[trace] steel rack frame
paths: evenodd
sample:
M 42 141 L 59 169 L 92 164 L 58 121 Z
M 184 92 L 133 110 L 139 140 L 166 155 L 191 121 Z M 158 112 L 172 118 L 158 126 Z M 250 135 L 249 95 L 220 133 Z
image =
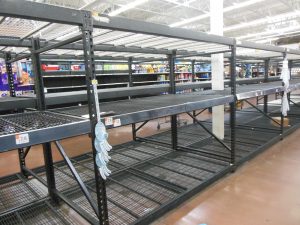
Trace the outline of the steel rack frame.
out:
M 0 15 L 28 19 L 79 26 L 82 28 L 82 34 L 61 42 L 42 44 L 38 39 L 34 39 L 29 47 L 32 47 L 31 53 L 19 56 L 7 60 L 7 64 L 27 57 L 32 57 L 33 65 L 37 79 L 36 86 L 36 90 L 37 94 L 35 103 L 39 111 L 31 113 L 34 114 L 39 114 L 43 113 L 47 116 L 57 114 L 53 112 L 45 111 L 47 104 L 47 98 L 43 91 L 43 82 L 41 74 L 40 62 L 42 53 L 49 50 L 67 45 L 71 42 L 82 40 L 80 50 L 84 50 L 84 56 L 86 72 L 86 78 L 89 121 L 84 119 L 72 116 L 65 116 L 69 120 L 64 125 L 72 124 L 75 119 L 86 125 L 86 132 L 91 133 L 92 143 L 95 137 L 95 132 L 94 128 L 97 121 L 98 93 L 93 88 L 93 82 L 96 78 L 95 73 L 94 52 L 98 49 L 93 43 L 93 28 L 107 29 L 154 35 L 169 38 L 178 38 L 197 42 L 214 43 L 230 46 L 231 55 L 230 59 L 231 67 L 230 94 L 220 97 L 189 102 L 190 96 L 187 98 L 183 95 L 177 98 L 181 101 L 176 105 L 169 104 L 165 107 L 156 105 L 154 110 L 133 111 L 114 116 L 113 118 L 122 121 L 122 125 L 139 122 L 168 115 L 172 117 L 172 147 L 175 151 L 177 147 L 177 114 L 211 106 L 219 104 L 230 103 L 231 110 L 230 119 L 231 134 L 230 147 L 231 152 L 230 165 L 227 170 L 202 185 L 196 187 L 179 198 L 164 206 L 163 210 L 153 212 L 137 221 L 138 224 L 144 224 L 149 222 L 154 219 L 151 215 L 160 215 L 173 207 L 183 200 L 184 197 L 194 194 L 227 172 L 235 167 L 235 145 L 236 107 L 235 103 L 236 91 L 236 79 L 235 75 L 236 53 L 236 48 L 237 44 L 234 39 L 185 30 L 186 29 L 175 29 L 160 25 L 143 22 L 122 18 L 107 18 L 104 23 L 100 15 L 92 16 L 91 12 L 77 10 L 49 5 L 34 3 L 27 1 L 22 1 L 22 7 L 18 7 L 21 1 L 15 0 L 0 0 Z M 43 139 L 44 143 L 43 145 L 46 168 L 46 177 L 49 195 L 52 202 L 56 203 L 60 200 L 65 202 L 90 222 L 96 224 L 108 224 L 108 209 L 106 188 L 106 183 L 100 176 L 94 160 L 96 152 L 94 146 L 92 155 L 95 181 L 95 185 L 92 187 L 86 186 L 72 165 L 74 163 L 68 158 L 59 142 L 56 143 L 67 164 L 85 196 L 91 204 L 92 210 L 96 215 L 96 219 L 87 215 L 67 197 L 61 192 L 57 190 L 54 171 L 50 141 L 56 141 L 61 139 L 60 132 L 47 139 Z M 174 60 L 181 55 L 191 56 L 192 54 L 188 52 L 172 51 L 163 52 L 156 52 L 156 54 L 167 54 L 170 65 L 170 86 L 167 88 L 171 96 L 175 96 L 176 90 L 176 85 L 174 75 Z M 28 127 L 21 127 L 19 132 L 10 131 L 10 134 L 26 134 L 31 137 L 28 132 L 38 135 L 37 130 L 34 125 L 34 129 L 25 130 Z M 144 52 L 144 50 L 136 48 L 131 50 L 127 49 L 106 49 L 107 45 L 97 51 L 119 51 Z M 10 124 L 20 114 L 2 116 L 0 121 Z M 23 148 L 30 146 L 30 145 L 40 143 L 34 138 L 31 144 L 30 137 L 28 143 L 20 145 Z M 51 124 L 47 132 L 53 132 L 57 129 L 64 127 Z M 24 159 L 29 150 L 27 147 L 21 155 Z M 37 178 L 37 174 L 29 170 L 25 170 L 31 175 Z M 93 189 L 93 196 L 96 196 L 97 202 L 96 204 L 90 194 Z M 71 134 L 70 136 L 80 135 L 83 131 Z M 13 127 L 19 128 L 19 125 L 14 124 Z M 71 44 L 70 48 L 78 48 Z M 280 51 L 277 47 L 273 50 Z M 6 150 L 12 146 L 6 146 Z M 21 165 L 24 170 L 25 165 Z M 27 141 L 28 137 L 23 139 Z M 200 53 L 195 52 L 194 55 Z M 60 113 L 58 117 L 62 117 Z M 3 138 L 6 138 L 6 133 Z
M 14 119 L 18 121 L 20 115 L 33 116 L 34 119 L 37 114 L 44 114 L 44 116 L 53 116 L 54 113 L 45 111 L 47 105 L 44 91 L 43 90 L 43 80 L 41 76 L 40 60 L 40 54 L 49 50 L 63 46 L 72 42 L 83 40 L 82 47 L 84 54 L 86 73 L 86 78 L 90 123 L 90 127 L 92 143 L 95 137 L 95 132 L 94 128 L 97 122 L 96 116 L 98 105 L 98 93 L 94 90 L 92 81 L 96 79 L 95 73 L 94 56 L 94 48 L 92 35 L 93 27 L 98 27 L 105 28 L 108 24 L 102 24 L 92 19 L 92 15 L 90 12 L 67 9 L 48 5 L 34 4 L 24 1 L 21 12 L 19 7 L 14 7 L 21 2 L 3 0 L 1 3 L 0 15 L 30 19 L 39 19 L 43 21 L 65 23 L 80 26 L 82 29 L 82 34 L 61 42 L 42 46 L 38 39 L 33 39 L 31 53 L 16 57 L 12 59 L 7 59 L 7 63 L 11 63 L 28 57 L 32 57 L 33 66 L 36 77 L 36 104 L 39 111 L 30 113 L 2 116 L 1 121 L 10 124 Z M 94 220 L 85 214 L 62 194 L 56 187 L 51 146 L 50 141 L 54 141 L 68 136 L 59 137 L 60 133 L 54 131 L 61 126 L 50 124 L 50 128 L 45 130 L 46 134 L 56 133 L 46 139 L 38 140 L 38 134 L 43 131 L 36 129 L 36 125 L 32 127 L 20 127 L 13 124 L 9 127 L 20 128 L 20 134 L 14 130 L 10 130 L 8 135 L 1 136 L 1 138 L 12 138 L 13 133 L 17 138 L 21 137 L 21 144 L 19 148 L 27 147 L 45 141 L 43 144 L 46 172 L 47 184 L 49 195 L 52 202 L 57 203 L 61 200 L 69 205 L 91 223 L 104 224 L 108 224 L 107 194 L 106 193 L 105 182 L 100 176 L 94 160 L 95 186 L 95 192 L 97 196 L 97 203 L 95 203 L 91 196 L 89 191 L 68 158 L 59 142 L 55 142 L 77 181 L 86 198 L 92 207 L 94 212 L 97 216 L 97 220 Z M 185 38 L 197 41 L 210 41 L 213 36 L 215 42 L 225 44 L 231 44 L 232 40 L 204 34 L 199 35 L 193 32 L 187 35 L 185 34 L 180 38 Z M 30 148 L 20 152 L 20 165 L 25 176 L 31 175 L 37 178 L 38 177 L 34 172 L 25 169 L 25 158 Z M 165 27 L 158 26 L 151 32 L 170 37 L 181 37 L 171 29 L 165 34 Z M 172 71 L 172 78 L 170 87 L 171 93 L 175 94 L 175 88 L 174 71 Z M 112 21 L 111 28 L 120 29 L 121 20 L 116 21 Z M 169 112 L 172 116 L 173 123 L 172 128 L 176 129 L 177 124 L 174 124 L 176 117 L 173 112 Z M 145 24 L 136 24 L 137 32 L 146 33 L 140 26 Z M 174 63 L 173 51 L 169 55 L 171 63 Z M 93 145 L 93 157 L 95 160 L 96 149 Z M 181 106 L 174 107 L 174 109 L 179 108 L 185 109 L 185 103 Z M 13 146 L 6 146 L 2 148 L 7 150 Z M 36 134 L 37 138 L 32 139 Z M 81 133 L 77 131 L 77 136 Z M 8 139 L 4 141 L 7 144 Z M 16 144 L 19 144 L 17 140 Z
M 273 57 L 257 58 L 263 60 L 264 64 L 264 84 L 250 85 L 246 87 L 242 87 L 238 88 L 237 92 L 236 97 L 238 101 L 245 101 L 253 108 L 260 113 L 265 117 L 272 121 L 279 126 L 279 130 L 281 137 L 284 131 L 283 122 L 284 118 L 282 114 L 280 114 L 281 120 L 280 122 L 277 121 L 270 116 L 268 112 L 268 95 L 274 94 L 276 95 L 280 94 L 283 95 L 284 87 L 283 89 L 282 83 L 278 82 L 269 82 L 269 75 L 268 71 L 269 71 L 270 62 L 271 58 L 278 58 L 275 60 L 279 60 L 277 55 Z M 256 49 L 265 51 L 274 52 L 278 53 L 284 58 L 289 54 L 299 55 L 299 52 L 275 46 L 265 46 L 260 44 L 244 41 L 246 42 L 238 42 L 237 47 Z M 269 132 L 278 131 L 278 129 L 260 127 L 254 126 L 250 126 L 240 125 L 236 127 L 248 129 L 263 129 L 269 131 Z M 253 104 L 247 99 L 256 97 L 258 102 L 261 96 L 263 100 L 263 110 Z M 299 85 L 297 80 L 292 80 L 291 85 L 288 91 L 289 93 L 292 91 L 297 90 Z M 291 70 L 292 62 L 293 61 L 289 60 L 289 65 L 290 73 L 291 75 Z M 244 59 L 248 59 L 245 56 Z M 250 57 L 253 59 L 254 57 Z

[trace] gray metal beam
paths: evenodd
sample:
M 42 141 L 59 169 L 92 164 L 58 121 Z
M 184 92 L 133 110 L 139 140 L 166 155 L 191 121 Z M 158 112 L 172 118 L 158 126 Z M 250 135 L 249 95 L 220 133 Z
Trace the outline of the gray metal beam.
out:
M 62 23 L 81 26 L 83 22 L 83 16 L 81 11 L 68 8 L 45 4 L 33 2 L 22 0 L 0 0 L 0 15 L 3 16 L 13 17 L 27 19 L 37 20 L 50 22 L 55 23 Z
M 291 54 L 300 55 L 300 51 L 296 49 L 286 49 L 287 54 Z
M 190 40 L 199 41 L 229 45 L 233 45 L 233 39 L 225 37 L 187 30 L 188 29 L 174 28 L 162 25 L 123 18 L 112 17 L 107 19 L 110 21 L 104 21 L 100 19 L 94 19 L 94 27 L 131 32 L 163 36 L 167 37 L 180 38 Z M 38 3 L 34 2 L 15 0 L 0 0 L 0 15 L 28 19 L 45 21 L 55 23 L 62 23 L 81 26 L 83 22 L 83 18 L 82 11 L 73 9 Z
M 155 54 L 162 54 L 164 55 L 169 54 L 172 52 L 171 50 L 147 48 L 133 47 L 118 46 L 102 44 L 98 44 L 94 46 L 94 50 L 97 51 L 101 51 L 122 52 L 134 53 Z M 15 47 L 31 47 L 31 40 L 29 39 L 23 39 L 15 37 L 0 37 L 0 46 Z M 64 44 L 66 45 L 55 47 L 59 49 L 81 50 L 83 49 L 83 48 L 82 44 L 76 43 L 71 43 L 69 44 Z M 51 45 L 55 45 L 60 42 L 56 41 L 49 41 L 41 40 L 41 47 L 49 46 Z M 184 51 L 180 51 L 180 54 L 191 54 L 191 52 Z
M 221 44 L 227 45 L 231 45 L 234 43 L 234 39 L 232 38 L 225 37 L 193 31 L 187 29 L 177 28 L 172 28 L 168 26 L 151 23 L 148 22 L 138 21 L 126 18 L 112 17 L 106 17 L 106 20 L 98 20 L 94 19 L 94 27 L 99 28 L 109 29 L 130 32 L 148 34 L 152 35 L 163 36 L 173 38 L 177 38 L 196 41 Z M 101 19 L 104 15 L 99 15 Z
M 42 61 L 53 60 L 84 60 L 84 58 L 83 56 L 73 55 L 65 55 L 47 54 L 43 54 L 41 55 L 41 59 Z M 116 56 L 115 57 L 111 56 L 95 56 L 95 60 L 112 60 L 117 61 L 115 60 L 124 61 L 128 61 L 128 57 Z M 135 63 L 138 62 L 158 61 L 167 60 L 166 58 L 154 58 L 150 57 L 148 58 L 144 57 L 140 57 L 138 58 L 132 57 Z M 20 54 L 12 53 L 12 57 L 17 58 L 15 57 L 19 56 L 21 60 L 25 56 L 30 57 L 30 54 Z M 0 58 L 4 58 L 5 56 L 5 52 L 1 52 L 0 50 Z
M 78 36 L 73 37 L 69 39 L 59 42 L 57 42 L 53 44 L 49 44 L 35 51 L 35 53 L 43 53 L 50 50 L 56 49 L 67 44 L 75 42 L 80 40 L 84 37 L 82 35 L 78 35 Z

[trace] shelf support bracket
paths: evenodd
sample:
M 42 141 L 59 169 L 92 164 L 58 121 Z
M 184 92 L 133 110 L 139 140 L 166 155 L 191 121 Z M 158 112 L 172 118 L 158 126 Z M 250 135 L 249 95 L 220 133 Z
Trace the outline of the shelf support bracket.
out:
M 189 112 L 187 112 L 188 115 L 194 120 L 195 120 L 198 125 L 199 125 L 208 133 L 218 142 L 230 152 L 232 151 L 231 148 L 220 139 L 212 132 L 207 128 L 196 118 Z
M 269 79 L 269 69 L 270 59 L 268 59 L 264 61 L 264 82 L 267 83 Z M 267 113 L 268 111 L 268 95 L 265 95 L 264 98 L 264 112 Z

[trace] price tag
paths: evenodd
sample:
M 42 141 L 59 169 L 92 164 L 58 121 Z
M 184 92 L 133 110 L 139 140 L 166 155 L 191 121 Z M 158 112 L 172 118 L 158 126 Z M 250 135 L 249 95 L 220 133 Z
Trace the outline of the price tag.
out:
M 111 117 L 106 117 L 104 118 L 105 120 L 105 125 L 108 126 L 113 125 L 113 118 Z
M 98 85 L 98 80 L 96 79 L 94 79 L 90 82 L 94 85 Z
M 115 128 L 116 127 L 121 126 L 121 120 L 119 119 L 115 119 L 113 124 Z
M 29 143 L 29 137 L 28 133 L 25 133 L 21 134 L 16 134 L 15 136 L 16 140 L 16 144 L 18 145 L 22 144 Z

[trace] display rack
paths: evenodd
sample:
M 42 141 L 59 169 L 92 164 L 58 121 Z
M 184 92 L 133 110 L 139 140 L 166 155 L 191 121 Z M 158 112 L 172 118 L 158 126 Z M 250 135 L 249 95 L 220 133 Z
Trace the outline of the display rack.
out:
M 48 196 L 45 205 L 40 209 L 50 208 L 52 215 L 61 215 L 56 208 L 63 202 L 90 223 L 95 224 L 147 224 L 226 174 L 236 168 L 236 106 L 237 91 L 236 70 L 236 47 L 260 49 L 282 53 L 287 53 L 286 49 L 245 42 L 241 43 L 229 38 L 122 18 L 109 17 L 105 22 L 97 15 L 90 12 L 26 1 L 22 2 L 22 8 L 17 6 L 21 3 L 16 0 L 0 0 L 0 15 L 28 19 L 79 26 L 82 30 L 69 39 L 60 42 L 25 38 L 0 38 L 0 45 L 31 48 L 31 52 L 17 55 L 12 54 L 6 59 L 7 67 L 13 62 L 31 57 L 34 73 L 36 75 L 35 86 L 36 95 L 25 100 L 36 107 L 37 111 L 4 115 L 0 117 L 0 122 L 5 125 L 0 136 L 0 152 L 18 148 L 22 177 L 29 180 L 33 178 L 47 187 Z M 134 142 L 116 148 L 113 152 L 111 165 L 114 174 L 106 181 L 102 179 L 95 163 L 96 149 L 92 147 L 92 153 L 81 157 L 88 157 L 87 164 L 68 158 L 59 140 L 85 133 L 90 133 L 92 143 L 94 143 L 99 100 L 125 96 L 152 94 L 168 92 L 168 95 L 106 103 L 99 103 L 103 114 L 103 122 L 108 117 L 115 122 L 107 128 L 112 128 L 132 124 Z M 209 56 L 218 53 L 229 53 L 230 73 L 229 89 L 219 92 L 213 91 L 176 94 L 176 92 L 188 88 L 192 90 L 202 85 L 211 85 L 208 80 L 205 84 L 194 82 L 176 84 L 175 61 L 179 58 L 196 60 L 197 57 Z M 54 57 L 44 54 L 52 49 L 83 51 L 83 56 L 73 55 L 68 57 L 84 60 L 87 92 L 45 93 L 41 67 L 42 57 L 49 58 Z M 128 60 L 129 87 L 110 90 L 97 90 L 95 60 L 111 57 L 116 53 L 123 53 L 118 59 Z M 168 60 L 169 72 L 169 84 L 151 85 L 144 87 L 134 87 L 133 71 L 130 64 L 135 60 L 156 60 L 163 57 Z M 216 153 L 207 151 L 203 146 L 185 146 L 178 142 L 177 114 L 187 113 L 209 138 L 220 151 Z M 223 104 L 230 104 L 229 134 L 224 141 L 215 136 L 207 125 L 197 117 L 202 112 L 195 111 Z M 157 49 L 136 46 L 125 46 L 126 40 L 118 40 L 119 45 L 109 45 L 101 44 L 101 35 L 92 37 L 99 27 L 102 31 L 109 30 L 113 36 L 115 31 L 129 32 L 134 40 L 137 34 L 155 36 L 168 43 Z M 159 118 L 165 116 L 171 116 L 170 143 L 166 146 L 164 142 L 138 137 L 138 131 L 150 120 Z M 44 170 L 33 171 L 26 167 L 26 156 L 30 150 L 30 146 L 42 143 L 45 162 Z M 36 207 L 35 202 L 29 206 L 25 202 L 18 208 L 6 208 L 4 214 L 0 214 L 0 221 L 17 219 L 32 224 L 29 218 L 23 216 L 27 209 Z M 77 102 L 88 101 L 87 107 L 75 107 L 52 110 L 47 110 L 48 106 Z M 51 142 L 55 144 L 65 161 L 58 164 L 53 164 Z M 262 84 L 246 92 L 252 94 L 253 90 L 260 95 L 265 95 L 271 88 Z M 179 40 L 189 41 L 192 48 L 176 45 Z M 146 58 L 135 58 L 133 53 L 144 53 Z M 78 110 L 90 116 L 88 120 L 79 116 Z M 297 50 L 290 50 L 289 54 L 300 55 Z M 164 196 L 158 195 L 155 190 L 163 190 Z M 35 219 L 44 213 L 37 212 Z M 57 218 L 67 224 L 67 219 Z M 96 52 L 101 52 L 101 56 L 96 57 Z M 206 51 L 206 49 L 216 49 L 213 51 Z M 19 101 L 24 100 L 11 96 Z M 143 123 L 137 127 L 138 122 Z M 12 75 L 8 68 L 8 73 Z
M 20 3 L 13 1 L 1 1 L 0 14 L 4 16 L 17 17 L 28 19 L 38 19 L 44 21 L 65 23 L 82 27 L 82 33 L 62 42 L 48 43 L 42 42 L 38 39 L 34 39 L 33 42 L 14 42 L 17 46 L 29 44 L 32 49 L 31 53 L 15 56 L 5 62 L 8 64 L 31 56 L 36 82 L 36 104 L 39 111 L 1 116 L 1 121 L 9 126 L 9 131 L 5 130 L 1 138 L 1 142 L 8 146 L 0 146 L 5 151 L 17 147 L 19 148 L 20 165 L 23 176 L 33 176 L 47 186 L 51 202 L 58 204 L 59 201 L 63 201 L 92 224 L 108 224 L 110 211 L 108 209 L 112 189 L 106 189 L 106 183 L 100 176 L 95 161 L 93 171 L 95 175 L 94 185 L 85 184 L 78 174 L 71 160 L 68 158 L 58 140 L 71 136 L 80 135 L 84 126 L 80 122 L 91 125 L 87 133 L 91 133 L 92 141 L 96 138 L 94 128 L 97 121 L 96 117 L 98 101 L 98 94 L 93 88 L 92 80 L 96 80 L 95 60 L 94 51 L 101 51 L 102 47 L 94 46 L 92 36 L 93 28 L 100 27 L 107 30 L 107 24 L 97 24 L 99 21 L 93 19 L 90 12 L 67 9 L 49 5 L 35 4 L 25 1 L 20 12 L 15 6 Z M 60 116 L 56 113 L 45 111 L 49 100 L 44 91 L 44 85 L 41 68 L 41 55 L 45 52 L 58 48 L 64 48 L 68 49 L 68 45 L 75 49 L 83 50 L 84 55 L 89 114 L 90 118 L 89 122 L 78 119 Z M 115 47 L 109 51 L 119 51 L 136 52 L 167 55 L 170 70 L 169 75 L 169 86 L 167 91 L 172 95 L 159 97 L 166 98 L 163 102 L 153 99 L 148 101 L 150 108 L 145 109 L 144 103 L 137 105 L 139 100 L 132 100 L 136 109 L 129 110 L 124 108 L 124 113 L 120 112 L 114 120 L 119 120 L 122 125 L 138 122 L 163 116 L 171 116 L 173 134 L 172 139 L 172 148 L 176 149 L 176 133 L 177 127 L 175 114 L 212 105 L 230 103 L 234 107 L 232 94 L 223 98 L 219 96 L 204 97 L 189 95 L 171 96 L 176 93 L 175 61 L 176 55 L 182 55 L 181 51 L 165 50 L 158 50 Z M 76 190 L 81 190 L 92 209 L 92 213 L 87 213 L 68 196 L 60 190 L 55 181 L 55 175 L 50 142 L 55 143 L 65 160 L 79 186 Z M 46 182 L 41 180 L 37 174 L 27 168 L 25 158 L 32 144 L 43 143 L 46 173 Z M 167 37 L 185 38 L 196 41 L 206 41 L 215 42 L 226 47 L 223 51 L 228 52 L 234 51 L 234 42 L 230 39 L 211 36 L 193 33 L 188 35 L 157 33 L 160 29 L 159 25 L 152 34 Z M 124 101 L 123 105 L 118 102 L 119 108 L 114 108 L 114 105 L 108 106 L 108 110 L 119 110 L 129 103 Z M 119 30 L 116 26 L 122 23 L 112 21 L 110 29 Z M 129 70 L 129 87 L 133 86 L 132 72 Z M 73 131 L 71 135 L 60 135 L 62 130 Z M 45 124 L 44 120 L 51 117 L 50 124 Z M 232 77 L 232 89 L 235 90 L 234 77 Z M 234 150 L 232 150 L 231 160 L 234 164 Z M 37 136 L 42 133 L 48 138 L 41 138 Z M 136 33 L 145 33 L 145 31 L 132 31 Z M 6 45 L 14 46 L 10 40 Z M 149 221 L 149 215 L 142 220 Z M 96 153 L 93 145 L 93 158 Z M 39 121 L 38 116 L 44 117 Z M 68 121 L 61 121 L 64 117 Z M 18 141 L 10 142 L 14 138 Z M 78 129 L 71 129 L 76 127 L 82 127 Z M 76 42 L 83 40 L 81 44 Z M 233 46 L 232 50 L 227 46 Z M 186 50 L 184 54 L 190 54 Z M 171 99 L 174 103 L 168 103 Z M 26 123 L 26 117 L 30 118 Z M 199 51 L 199 55 L 204 54 Z M 126 24 L 121 30 L 127 26 Z M 17 124 L 13 124 L 14 120 Z M 70 125 L 69 129 L 65 129 Z M 21 142 L 17 139 L 21 138 Z

